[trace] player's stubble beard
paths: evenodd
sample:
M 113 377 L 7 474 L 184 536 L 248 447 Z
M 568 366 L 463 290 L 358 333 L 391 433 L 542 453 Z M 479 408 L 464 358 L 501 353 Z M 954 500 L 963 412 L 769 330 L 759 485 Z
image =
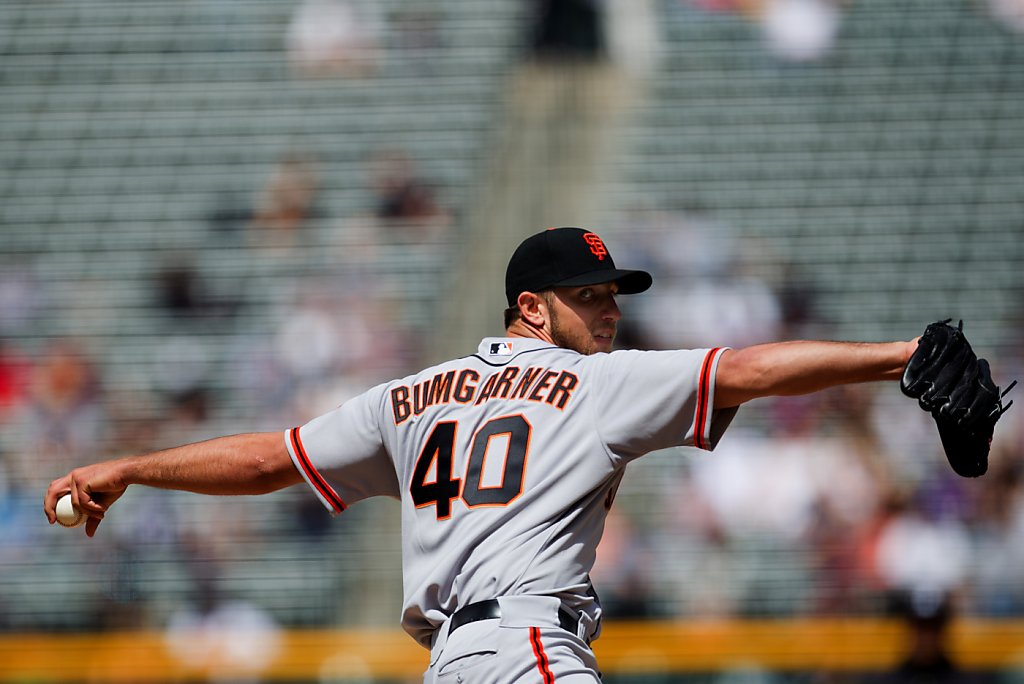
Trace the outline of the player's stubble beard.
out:
M 561 320 L 555 308 L 553 293 L 548 292 L 543 294 L 547 302 L 550 320 L 552 341 L 559 347 L 576 351 L 583 355 L 591 355 L 598 352 L 592 333 L 584 327 L 581 332 L 569 329 L 561 324 Z

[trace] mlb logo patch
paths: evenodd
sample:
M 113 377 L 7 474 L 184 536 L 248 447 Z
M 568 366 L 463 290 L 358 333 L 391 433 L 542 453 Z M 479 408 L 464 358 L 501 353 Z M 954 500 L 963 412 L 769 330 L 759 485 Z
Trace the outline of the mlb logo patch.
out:
M 512 344 L 508 342 L 498 342 L 490 344 L 489 355 L 504 356 L 508 356 L 512 354 Z

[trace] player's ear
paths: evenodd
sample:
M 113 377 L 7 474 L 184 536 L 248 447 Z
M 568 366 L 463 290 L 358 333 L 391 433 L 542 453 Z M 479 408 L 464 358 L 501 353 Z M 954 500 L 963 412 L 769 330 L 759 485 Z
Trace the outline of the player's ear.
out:
M 524 321 L 533 326 L 540 328 L 544 327 L 548 319 L 547 301 L 540 294 L 529 292 L 523 292 L 518 295 L 517 304 Z

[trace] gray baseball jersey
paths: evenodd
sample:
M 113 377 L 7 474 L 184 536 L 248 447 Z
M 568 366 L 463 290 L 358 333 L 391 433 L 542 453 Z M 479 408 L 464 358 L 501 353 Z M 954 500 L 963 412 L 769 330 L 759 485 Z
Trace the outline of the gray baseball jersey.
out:
M 713 411 L 715 371 L 723 350 L 619 351 L 586 356 L 537 339 L 486 338 L 472 356 L 446 362 L 407 377 L 376 386 L 338 408 L 285 433 L 293 461 L 321 501 L 336 515 L 354 502 L 378 494 L 401 500 L 404 591 L 403 628 L 428 649 L 434 632 L 458 607 L 499 596 L 538 595 L 559 597 L 565 605 L 599 623 L 600 609 L 589 576 L 608 512 L 627 463 L 647 452 L 681 444 L 712 450 L 737 410 Z

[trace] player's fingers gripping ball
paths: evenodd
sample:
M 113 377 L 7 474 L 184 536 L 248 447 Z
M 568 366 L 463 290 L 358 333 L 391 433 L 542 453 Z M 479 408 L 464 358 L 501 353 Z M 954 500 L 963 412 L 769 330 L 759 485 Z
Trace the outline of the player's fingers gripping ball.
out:
M 66 494 L 57 501 L 55 511 L 58 524 L 70 528 L 78 527 L 84 524 L 88 518 L 87 514 L 73 506 L 72 499 L 70 494 Z

